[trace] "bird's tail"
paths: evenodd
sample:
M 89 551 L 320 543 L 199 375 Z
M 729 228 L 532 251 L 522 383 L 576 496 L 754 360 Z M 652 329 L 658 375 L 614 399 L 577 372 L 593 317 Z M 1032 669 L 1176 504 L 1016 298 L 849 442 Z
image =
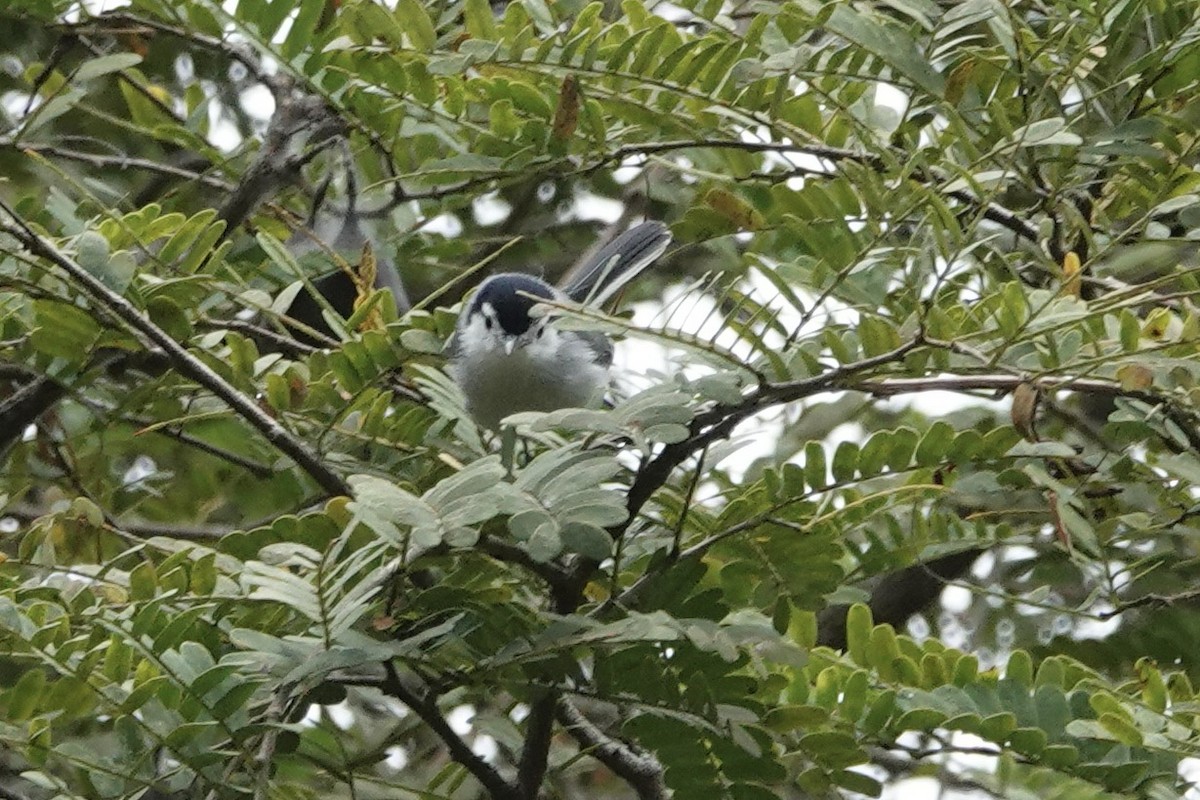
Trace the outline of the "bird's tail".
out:
M 660 222 L 647 222 L 636 226 L 616 237 L 597 252 L 578 273 L 577 277 L 566 287 L 565 292 L 573 300 L 582 304 L 602 305 L 631 280 L 636 277 L 660 256 L 671 242 L 671 234 L 667 226 Z

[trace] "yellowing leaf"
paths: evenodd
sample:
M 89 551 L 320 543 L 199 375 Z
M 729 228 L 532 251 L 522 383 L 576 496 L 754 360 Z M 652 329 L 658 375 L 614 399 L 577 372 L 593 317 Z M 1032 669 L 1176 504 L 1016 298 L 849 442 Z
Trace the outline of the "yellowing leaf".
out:
M 1071 251 L 1064 256 L 1062 268 L 1063 272 L 1062 293 L 1079 298 L 1081 291 L 1082 265 L 1078 253 Z
M 705 204 L 740 228 L 750 230 L 756 230 L 762 227 L 764 220 L 760 212 L 744 200 L 735 194 L 727 190 L 714 188 L 708 191 L 704 197 Z
M 1116 377 L 1125 390 L 1147 390 L 1153 385 L 1153 372 L 1147 367 L 1137 364 L 1124 364 L 1116 370 Z
M 974 59 L 968 59 L 955 66 L 946 79 L 944 94 L 946 100 L 955 105 L 960 102 L 975 70 L 976 63 Z

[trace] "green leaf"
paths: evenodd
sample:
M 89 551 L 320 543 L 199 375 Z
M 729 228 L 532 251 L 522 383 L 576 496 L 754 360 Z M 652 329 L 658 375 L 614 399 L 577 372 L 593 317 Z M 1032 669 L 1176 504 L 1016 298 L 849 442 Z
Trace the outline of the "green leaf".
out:
M 486 0 L 466 0 L 464 7 L 464 15 L 467 31 L 474 37 L 491 41 L 496 41 L 500 38 L 491 4 Z
M 921 466 L 937 466 L 944 460 L 953 447 L 955 432 L 953 427 L 944 421 L 938 420 L 929 427 L 921 438 L 914 453 L 914 461 Z
M 533 529 L 525 543 L 525 547 L 530 556 L 537 562 L 547 562 L 558 556 L 563 550 L 563 543 L 557 523 L 552 520 L 547 520 Z
M 1017 729 L 1011 733 L 1008 741 L 1009 745 L 1019 752 L 1029 755 L 1037 756 L 1044 750 L 1047 744 L 1048 737 L 1046 732 L 1039 728 L 1026 728 Z
M 83 62 L 74 73 L 75 81 L 82 83 L 109 74 L 131 68 L 142 62 L 142 57 L 135 53 L 113 53 Z
M 897 676 L 895 665 L 896 660 L 900 658 L 901 654 L 898 641 L 893 627 L 886 623 L 873 627 L 869 635 L 867 657 L 871 666 L 875 667 L 886 680 L 894 680 Z
M 856 474 L 860 449 L 857 443 L 850 441 L 843 441 L 838 444 L 834 454 L 831 466 L 832 473 L 835 483 L 845 483 L 853 480 Z
M 979 735 L 988 740 L 999 743 L 1006 741 L 1008 737 L 1017 727 L 1017 721 L 1015 715 L 1010 712 L 1002 712 L 986 716 L 981 721 L 979 729 Z
M 837 770 L 830 774 L 835 784 L 849 791 L 869 797 L 879 797 L 882 793 L 882 784 L 877 780 L 867 775 L 850 770 Z
M 847 613 L 845 626 L 847 645 L 847 652 L 855 663 L 865 667 L 871 665 L 869 650 L 873 626 L 872 616 L 869 606 L 861 603 L 856 603 L 850 607 Z
M 292 23 L 281 49 L 285 58 L 292 59 L 303 53 L 304 49 L 312 44 L 315 29 L 325 11 L 328 0 L 301 0 L 292 19 Z
M 780 733 L 784 733 L 796 730 L 807 730 L 826 724 L 830 716 L 829 710 L 821 707 L 810 705 L 786 705 L 773 707 L 764 718 L 764 724 L 769 728 Z
M 825 454 L 824 447 L 818 442 L 810 442 L 805 446 L 804 463 L 804 473 L 807 484 L 814 489 L 823 488 L 827 483 L 827 478 Z
M 847 679 L 843 689 L 840 713 L 847 721 L 856 722 L 862 715 L 867 706 L 869 685 L 869 676 L 866 670 L 856 670 Z
M 891 456 L 891 452 L 894 442 L 893 434 L 889 431 L 878 431 L 872 434 L 860 451 L 858 461 L 858 471 L 865 476 L 879 475 L 887 464 Z
M 894 712 L 896 704 L 896 690 L 886 689 L 871 704 L 866 715 L 860 724 L 861 729 L 870 734 L 880 731 L 888 721 Z
M 268 233 L 261 231 L 256 234 L 256 239 L 271 260 L 283 268 L 288 275 L 302 275 L 302 270 L 295 258 L 288 248 L 277 239 Z
M 928 58 L 923 54 L 907 31 L 883 17 L 878 18 L 862 13 L 847 5 L 837 5 L 829 16 L 826 25 L 833 32 L 879 57 L 899 74 L 933 97 L 941 97 L 945 83 L 942 76 L 932 68 Z
M 1083 140 L 1077 135 L 1066 130 L 1067 125 L 1066 120 L 1059 117 L 1037 121 L 1021 127 L 1014 131 L 1009 138 L 1018 146 L 1030 147 L 1054 145 L 1066 145 L 1073 146 L 1081 144 Z
M 566 552 L 577 553 L 598 561 L 608 558 L 612 553 L 613 543 L 612 539 L 604 529 L 597 525 L 591 525 L 572 520 L 558 529 L 563 548 Z
M 37 108 L 34 113 L 29 116 L 22 128 L 22 134 L 26 136 L 36 131 L 69 112 L 85 97 L 82 92 L 71 89 L 56 95 Z
M 36 326 L 30 336 L 32 345 L 38 352 L 74 363 L 81 363 L 88 355 L 101 334 L 100 327 L 87 312 L 73 305 L 50 300 L 34 300 L 33 305 Z
M 1033 671 L 1032 660 L 1029 654 L 1022 650 L 1014 650 L 1010 655 L 1005 671 L 1005 677 L 1014 680 L 1024 686 L 1033 686 Z
M 866 754 L 849 734 L 835 731 L 818 731 L 801 736 L 799 746 L 821 764 L 833 767 L 842 767 L 865 763 L 868 759 Z
M 7 707 L 4 718 L 12 723 L 20 722 L 28 719 L 36 713 L 42 698 L 47 683 L 45 674 L 40 668 L 32 668 L 26 670 L 8 691 L 4 695 Z
M 190 217 L 171 237 L 167 243 L 163 245 L 158 255 L 159 259 L 166 263 L 173 263 L 186 252 L 190 252 L 196 245 L 201 236 L 206 233 L 208 228 L 213 225 L 217 214 L 216 209 L 207 209 Z M 219 220 L 215 224 L 220 230 L 224 230 L 224 222 Z
M 400 26 L 414 47 L 423 52 L 432 52 L 436 44 L 437 37 L 433 23 L 423 4 L 415 0 L 398 0 L 395 7 L 394 13 Z

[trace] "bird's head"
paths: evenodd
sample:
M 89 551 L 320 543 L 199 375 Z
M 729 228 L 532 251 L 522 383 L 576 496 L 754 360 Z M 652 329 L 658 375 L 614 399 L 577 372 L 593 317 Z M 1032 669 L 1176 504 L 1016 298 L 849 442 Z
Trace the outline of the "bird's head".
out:
M 529 312 L 541 299 L 554 300 L 559 296 L 550 285 L 538 278 L 522 274 L 502 274 L 491 277 L 481 284 L 468 306 L 464 339 L 479 347 L 511 355 L 515 350 L 528 347 L 542 341 L 547 331 L 548 317 L 532 317 Z

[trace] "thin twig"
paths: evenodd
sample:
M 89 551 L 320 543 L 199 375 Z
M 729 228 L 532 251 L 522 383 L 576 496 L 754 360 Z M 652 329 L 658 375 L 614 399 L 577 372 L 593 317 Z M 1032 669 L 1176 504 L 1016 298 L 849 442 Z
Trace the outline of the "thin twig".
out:
M 484 535 L 475 545 L 477 549 L 500 562 L 514 564 L 525 568 L 546 582 L 550 588 L 560 591 L 569 585 L 569 574 L 552 562 L 540 562 L 532 558 L 527 551 L 516 545 L 495 537 Z
M 270 791 L 274 757 L 280 730 L 279 721 L 283 714 L 284 705 L 279 691 L 275 691 L 262 721 L 264 730 L 262 734 L 259 748 L 255 756 L 256 770 L 254 785 L 253 800 L 266 800 Z
M 127 521 L 115 520 L 112 530 L 138 538 L 157 536 L 182 540 L 211 541 L 217 540 L 237 529 L 250 530 L 264 523 L 257 523 L 240 528 L 214 525 L 185 525 L 139 521 Z M 24 504 L 18 504 L 0 511 L 0 518 L 11 518 L 27 524 L 54 512 L 47 508 Z
M 616 538 L 621 537 L 643 506 L 681 463 L 716 440 L 727 437 L 742 420 L 768 406 L 800 400 L 821 392 L 853 390 L 883 396 L 935 390 L 1011 392 L 1024 382 L 1046 392 L 1067 390 L 1133 398 L 1162 407 L 1166 416 L 1177 423 L 1193 449 L 1200 450 L 1200 433 L 1186 411 L 1168 397 L 1151 391 L 1126 388 L 1116 381 L 1066 376 L 1033 377 L 1017 374 L 951 375 L 916 378 L 893 377 L 879 378 L 858 378 L 861 373 L 901 359 L 926 341 L 920 336 L 886 353 L 840 366 L 819 375 L 794 381 L 760 385 L 748 393 L 737 404 L 717 406 L 696 416 L 691 425 L 692 435 L 684 441 L 664 447 L 657 456 L 642 464 L 627 494 L 627 520 L 609 531 Z M 619 600 L 629 600 L 654 575 L 649 573 L 622 594 Z M 577 580 L 586 580 L 582 565 Z
M 155 427 L 156 421 L 144 417 L 118 416 L 120 421 L 133 425 L 151 429 L 153 433 L 170 439 L 246 470 L 256 477 L 266 479 L 274 476 L 276 472 L 274 467 L 210 443 L 188 433 L 177 427 Z
M 79 393 L 76 398 L 79 403 L 95 412 L 97 416 L 104 415 L 134 427 L 148 429 L 152 433 L 168 438 L 244 469 L 259 478 L 269 478 L 275 474 L 275 467 L 210 443 L 184 431 L 181 426 L 163 426 L 157 421 L 147 417 L 121 413 L 118 409 L 96 399 Z
M 866 380 L 843 384 L 837 388 L 861 391 L 880 396 L 885 396 L 937 390 L 966 392 L 988 390 L 1004 393 L 1011 392 L 1021 383 L 1028 383 L 1044 393 L 1064 390 L 1135 399 L 1161 407 L 1166 415 L 1179 429 L 1187 439 L 1190 449 L 1200 451 L 1200 431 L 1195 420 L 1169 396 L 1148 390 L 1130 389 L 1115 381 L 1067 376 L 1026 377 L 1019 375 L 949 375 L 917 378 L 890 378 L 882 380 Z
M 636 155 L 650 155 L 686 149 L 730 149 L 746 152 L 764 152 L 801 154 L 833 163 L 849 162 L 862 165 L 881 173 L 888 168 L 887 162 L 881 155 L 822 145 L 714 139 L 698 139 L 661 142 L 637 143 L 620 146 L 587 169 L 594 171 Z M 1042 238 L 1037 228 L 1013 212 L 991 201 L 984 200 L 965 190 L 954 190 L 945 193 L 950 197 L 963 203 L 980 209 L 985 218 L 1009 230 L 1022 238 L 1035 243 L 1041 243 Z M 934 187 L 942 181 L 929 174 L 914 174 L 913 178 Z M 796 167 L 807 175 L 815 173 L 812 169 Z
M 161 349 L 176 369 L 221 399 L 235 412 L 263 434 L 272 445 L 287 455 L 331 495 L 350 495 L 349 486 L 298 438 L 259 408 L 252 399 L 244 395 L 150 320 L 123 296 L 114 292 L 34 230 L 1 198 L 0 207 L 13 222 L 0 227 L 18 240 L 32 253 L 50 261 L 59 267 L 101 307 L 118 318 L 144 339 Z
M 70 149 L 50 144 L 23 142 L 16 142 L 9 139 L 0 139 L 0 147 L 8 147 L 42 155 L 85 163 L 98 168 L 112 167 L 123 170 L 130 169 L 141 170 L 197 182 L 207 186 L 225 191 L 234 189 L 234 184 L 212 175 L 174 166 L 163 161 L 122 155 L 106 155 Z
M 247 321 L 234 319 L 215 319 L 203 317 L 197 321 L 198 327 L 208 330 L 229 330 L 266 343 L 281 353 L 292 357 L 303 356 L 316 352 L 319 348 L 295 338 Z M 317 331 L 305 332 L 330 347 L 336 347 L 341 344 Z
M 746 395 L 736 404 L 718 406 L 695 417 L 691 425 L 692 435 L 686 440 L 667 446 L 654 458 L 643 464 L 628 492 L 626 503 L 628 515 L 626 521 L 611 531 L 615 536 L 622 535 L 648 499 L 669 477 L 676 467 L 692 455 L 713 442 L 728 436 L 737 425 L 753 414 L 771 405 L 794 401 L 820 392 L 843 388 L 842 383 L 848 377 L 901 359 L 924 342 L 919 336 L 890 351 L 852 363 L 841 365 L 814 377 L 794 381 L 761 385 Z
M 915 339 L 884 354 L 837 367 L 819 375 L 794 381 L 766 384 L 749 393 L 737 404 L 718 406 L 695 417 L 692 424 L 693 435 L 682 442 L 668 446 L 640 469 L 627 495 L 628 519 L 617 533 L 622 532 L 649 498 L 666 480 L 674 469 L 694 452 L 729 433 L 735 425 L 750 415 L 767 407 L 803 399 L 822 392 L 852 390 L 880 396 L 887 396 L 929 391 L 991 391 L 1003 394 L 1014 390 L 1025 382 L 1044 392 L 1065 390 L 1131 398 L 1163 407 L 1166 414 L 1183 432 L 1193 449 L 1200 451 L 1200 433 L 1194 420 L 1168 396 L 1153 391 L 1128 388 L 1116 381 L 1069 376 L 1025 376 L 1018 374 L 951 375 L 920 377 L 854 378 L 856 374 L 898 360 L 923 342 Z
M 1169 595 L 1151 594 L 1120 603 L 1110 610 L 1096 613 L 1096 617 L 1100 620 L 1108 620 L 1121 615 L 1131 610 L 1148 607 L 1152 608 L 1169 607 L 1189 603 L 1200 599 L 1200 590 L 1192 590 Z
M 206 35 L 193 30 L 174 26 L 156 19 L 138 16 L 122 11 L 110 11 L 100 16 L 89 18 L 82 22 L 66 24 L 61 27 L 74 33 L 85 33 L 91 31 L 99 31 L 108 34 L 133 32 L 140 33 L 149 30 L 177 37 L 204 47 L 222 52 L 243 65 L 255 80 L 269 84 L 274 76 L 266 72 L 254 53 L 247 47 L 241 47 L 231 42 Z

